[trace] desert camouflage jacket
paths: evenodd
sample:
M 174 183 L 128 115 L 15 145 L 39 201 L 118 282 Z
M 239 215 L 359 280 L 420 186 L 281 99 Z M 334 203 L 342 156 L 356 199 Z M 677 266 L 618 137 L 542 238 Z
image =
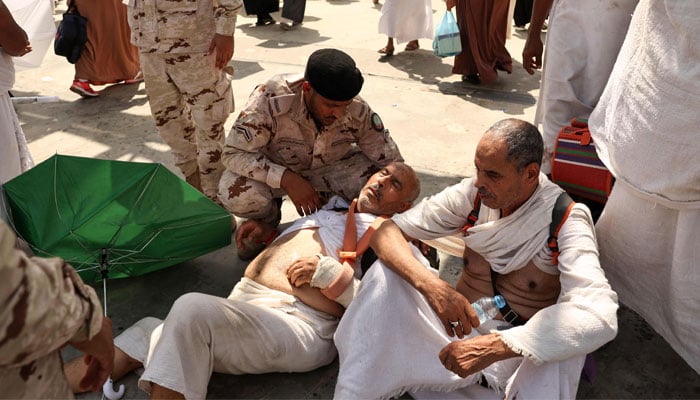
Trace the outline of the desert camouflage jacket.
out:
M 57 354 L 50 356 L 68 342 L 81 342 L 91 338 L 100 331 L 102 324 L 102 308 L 94 290 L 83 283 L 74 269 L 61 259 L 29 257 L 15 247 L 16 242 L 15 235 L 4 222 L 0 220 L 0 385 L 0 398 L 9 393 L 13 396 L 24 397 L 53 393 L 50 388 L 31 387 L 36 385 L 55 386 L 65 380 Z
M 222 159 L 227 169 L 238 174 L 264 183 L 273 188 L 280 188 L 280 182 L 285 169 L 301 172 L 327 166 L 356 153 L 361 152 L 380 167 L 395 161 L 403 161 L 400 151 L 379 117 L 363 99 L 356 97 L 346 109 L 342 117 L 329 126 L 318 129 L 305 104 L 302 92 L 303 77 L 297 75 L 277 75 L 254 90 L 227 137 Z
M 128 0 L 128 19 L 131 30 L 131 41 L 141 52 L 174 53 L 196 53 L 207 52 L 214 34 L 233 35 L 235 30 L 237 15 L 243 5 L 242 0 Z

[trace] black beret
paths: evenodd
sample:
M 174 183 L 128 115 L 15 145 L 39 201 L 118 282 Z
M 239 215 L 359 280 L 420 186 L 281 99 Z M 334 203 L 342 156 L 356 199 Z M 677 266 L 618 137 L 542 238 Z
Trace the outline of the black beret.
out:
M 325 98 L 335 101 L 345 101 L 350 100 L 356 96 L 360 91 L 364 81 L 361 73 L 354 61 L 349 55 L 339 50 L 330 48 L 317 50 L 311 54 L 308 60 L 305 73 L 305 80 L 308 81 L 315 91 Z

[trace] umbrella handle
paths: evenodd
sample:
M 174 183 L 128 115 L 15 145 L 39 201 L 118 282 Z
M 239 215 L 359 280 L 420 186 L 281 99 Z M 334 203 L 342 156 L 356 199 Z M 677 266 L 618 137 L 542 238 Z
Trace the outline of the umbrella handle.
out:
M 105 396 L 110 400 L 120 400 L 124 393 L 125 389 L 123 384 L 119 385 L 119 390 L 115 391 L 113 387 L 113 382 L 110 376 L 104 384 L 102 389 Z

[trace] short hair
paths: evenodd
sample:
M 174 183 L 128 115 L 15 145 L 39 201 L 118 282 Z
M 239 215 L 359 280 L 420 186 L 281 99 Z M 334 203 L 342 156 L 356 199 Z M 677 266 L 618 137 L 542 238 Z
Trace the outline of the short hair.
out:
M 490 127 L 487 132 L 505 141 L 507 150 L 507 158 L 508 162 L 514 165 L 519 172 L 523 170 L 528 164 L 535 163 L 540 167 L 543 156 L 544 148 L 542 136 L 537 128 L 532 124 L 522 120 L 513 118 L 509 118 L 497 122 Z
M 404 200 L 409 202 L 413 204 L 420 194 L 421 190 L 421 184 L 416 172 L 411 166 L 403 162 L 396 161 L 391 163 L 400 169 L 402 168 L 407 170 L 410 176 L 414 179 L 416 184 L 412 191 L 407 194 Z

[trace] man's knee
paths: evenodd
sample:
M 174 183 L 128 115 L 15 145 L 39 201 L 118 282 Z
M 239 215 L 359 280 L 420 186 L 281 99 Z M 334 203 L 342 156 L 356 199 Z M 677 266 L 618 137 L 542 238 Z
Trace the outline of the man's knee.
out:
M 272 196 L 271 190 L 268 186 L 233 173 L 229 171 L 225 171 L 220 179 L 218 198 L 226 209 L 231 213 L 242 218 L 250 218 L 259 219 L 269 214 L 273 211 Z

